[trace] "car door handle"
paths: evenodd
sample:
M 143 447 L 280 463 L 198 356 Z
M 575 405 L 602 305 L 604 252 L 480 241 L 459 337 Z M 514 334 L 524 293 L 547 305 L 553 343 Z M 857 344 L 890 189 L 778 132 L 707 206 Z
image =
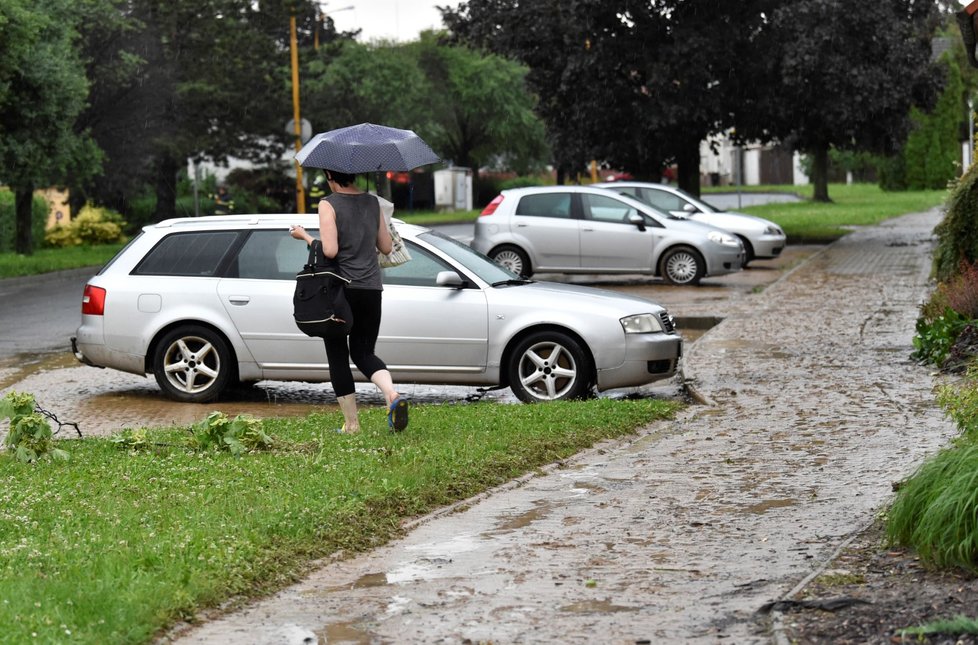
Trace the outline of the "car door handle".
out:
M 250 297 L 246 296 L 233 296 L 233 295 L 228 298 L 230 303 L 234 305 L 247 305 L 250 301 Z
M 595 231 L 594 230 L 594 228 L 592 227 L 582 227 L 581 230 L 587 232 Z

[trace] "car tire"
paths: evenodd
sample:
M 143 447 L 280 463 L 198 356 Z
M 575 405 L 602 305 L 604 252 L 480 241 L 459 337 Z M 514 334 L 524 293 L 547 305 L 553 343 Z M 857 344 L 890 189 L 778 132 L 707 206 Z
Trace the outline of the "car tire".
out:
M 199 403 L 208 402 L 217 398 L 233 380 L 234 367 L 231 352 L 225 339 L 219 333 L 201 325 L 185 325 L 173 329 L 165 334 L 156 345 L 153 364 L 156 381 L 166 396 L 177 401 Z
M 750 242 L 745 237 L 737 235 L 741 242 L 745 250 L 745 258 L 741 268 L 746 268 L 748 264 L 756 258 L 753 248 Z
M 697 285 L 705 274 L 705 263 L 701 255 L 692 247 L 680 246 L 669 249 L 664 253 L 660 262 L 660 274 L 667 283 L 675 285 Z
M 593 370 L 590 356 L 573 337 L 558 331 L 543 331 L 529 335 L 518 342 L 510 353 L 507 368 L 508 384 L 517 398 L 526 403 L 584 398 L 591 390 L 593 381 Z
M 503 245 L 493 250 L 489 257 L 496 263 L 523 277 L 529 277 L 533 274 L 527 254 L 521 249 L 512 245 Z

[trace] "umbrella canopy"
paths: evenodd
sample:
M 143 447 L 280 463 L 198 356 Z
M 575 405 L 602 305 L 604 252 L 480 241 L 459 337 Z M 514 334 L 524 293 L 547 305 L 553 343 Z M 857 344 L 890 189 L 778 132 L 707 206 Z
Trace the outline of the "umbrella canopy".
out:
M 327 169 L 350 174 L 379 171 L 407 171 L 426 164 L 442 161 L 417 134 L 410 130 L 405 130 L 367 123 L 363 123 L 317 134 L 304 145 L 294 158 L 304 167 Z

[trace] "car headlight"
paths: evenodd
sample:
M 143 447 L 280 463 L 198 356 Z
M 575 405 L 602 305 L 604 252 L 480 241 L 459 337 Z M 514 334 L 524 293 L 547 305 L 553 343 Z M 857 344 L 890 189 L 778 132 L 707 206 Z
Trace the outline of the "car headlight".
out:
M 732 235 L 718 231 L 710 231 L 707 236 L 710 241 L 724 246 L 740 246 L 740 242 L 739 239 Z
M 767 226 L 764 232 L 768 235 L 775 235 L 779 236 L 784 235 L 781 229 L 776 226 Z
M 646 313 L 624 317 L 619 320 L 626 334 L 663 332 L 664 330 L 658 317 L 650 313 Z

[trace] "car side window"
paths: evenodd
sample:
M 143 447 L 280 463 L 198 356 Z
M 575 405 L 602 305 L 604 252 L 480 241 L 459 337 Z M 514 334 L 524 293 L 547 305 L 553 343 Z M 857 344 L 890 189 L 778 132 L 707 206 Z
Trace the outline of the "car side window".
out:
M 287 232 L 280 230 L 256 230 L 250 234 L 238 253 L 228 272 L 228 276 L 250 279 L 293 280 L 308 258 L 308 251 L 305 244 L 291 237 Z M 311 229 L 310 234 L 316 237 L 319 232 Z
M 597 221 L 620 223 L 629 223 L 627 217 L 633 213 L 637 213 L 637 210 L 631 206 L 619 200 L 606 196 L 602 195 L 582 194 L 585 213 L 585 218 Z
M 522 216 L 547 217 L 551 218 L 568 219 L 572 218 L 572 193 L 543 193 L 542 194 L 528 195 L 522 197 L 517 205 L 515 215 Z
M 389 285 L 421 286 L 436 287 L 436 278 L 439 271 L 455 270 L 454 268 L 428 251 L 419 247 L 411 241 L 404 240 L 412 259 L 398 266 L 383 269 L 384 277 L 384 284 Z
M 647 203 L 666 213 L 682 210 L 686 203 L 678 196 L 668 192 L 654 189 L 642 188 L 642 201 Z
M 163 238 L 143 259 L 132 272 L 136 275 L 169 275 L 211 277 L 215 275 L 220 264 L 237 237 L 238 231 L 214 231 L 206 232 L 174 233 Z

